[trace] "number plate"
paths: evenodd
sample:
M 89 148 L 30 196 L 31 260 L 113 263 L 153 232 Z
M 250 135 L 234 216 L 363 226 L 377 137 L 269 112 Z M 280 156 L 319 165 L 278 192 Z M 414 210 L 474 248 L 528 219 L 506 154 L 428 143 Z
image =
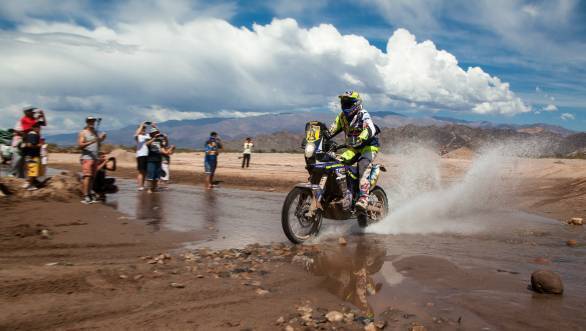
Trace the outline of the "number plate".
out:
M 307 142 L 314 142 L 320 139 L 320 127 L 315 125 L 312 125 L 307 132 L 306 137 Z

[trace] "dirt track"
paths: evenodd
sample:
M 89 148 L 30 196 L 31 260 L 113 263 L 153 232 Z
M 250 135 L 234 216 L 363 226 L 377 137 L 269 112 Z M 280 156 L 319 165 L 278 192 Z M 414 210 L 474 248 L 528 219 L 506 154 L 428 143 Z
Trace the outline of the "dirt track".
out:
M 516 191 L 511 194 L 517 198 L 516 205 L 528 211 L 542 213 L 562 220 L 584 211 L 581 206 L 586 206 L 586 160 L 554 159 L 541 159 L 519 158 L 511 169 L 504 171 L 504 178 L 509 178 L 512 184 L 509 188 Z M 251 169 L 241 169 L 240 153 L 224 153 L 220 157 L 216 178 L 221 186 L 264 191 L 288 192 L 294 184 L 308 180 L 302 154 L 269 153 L 253 154 Z M 173 156 L 171 168 L 171 182 L 193 185 L 203 185 L 204 179 L 202 153 L 180 153 Z M 440 165 L 442 179 L 447 182 L 459 181 L 471 165 L 475 156 L 469 151 L 453 152 L 451 157 L 441 158 Z M 404 160 L 401 155 L 385 155 L 377 160 L 387 166 L 388 171 L 381 179 L 382 185 L 391 186 L 397 175 L 396 169 L 408 167 L 404 164 L 413 160 Z M 136 177 L 134 154 L 122 151 L 114 151 L 113 156 L 117 157 L 119 169 L 113 176 L 131 179 Z M 56 168 L 73 171 L 79 171 L 78 154 L 51 154 L 51 165 Z
M 0 301 L 3 307 L 0 313 L 0 329 L 11 330 L 100 328 L 105 329 L 236 329 L 249 328 L 271 330 L 278 318 L 295 312 L 295 305 L 303 304 L 307 300 L 318 303 L 323 307 L 336 307 L 339 300 L 318 286 L 318 280 L 296 266 L 281 262 L 254 262 L 258 270 L 224 278 L 220 277 L 202 264 L 188 263 L 172 250 L 178 242 L 195 240 L 203 234 L 164 232 L 151 233 L 143 225 L 135 224 L 106 206 L 98 205 L 86 206 L 76 203 L 35 202 L 3 206 L 1 246 Z M 140 257 L 159 255 L 171 251 L 172 258 L 162 264 L 150 264 Z M 51 239 L 42 239 L 40 232 L 49 228 Z M 173 288 L 170 283 L 186 284 L 185 288 Z M 256 289 L 270 290 L 266 295 L 258 295 Z
M 421 323 L 429 329 L 480 328 L 488 326 L 499 329 L 577 328 L 585 322 L 579 312 L 586 308 L 586 300 L 576 294 L 584 293 L 582 274 L 563 274 L 569 285 L 564 299 L 535 296 L 525 289 L 529 270 L 543 267 L 564 270 L 583 258 L 585 234 L 582 228 L 555 230 L 519 230 L 519 235 L 494 239 L 489 235 L 469 238 L 463 235 L 443 236 L 397 236 L 391 239 L 393 251 L 382 250 L 372 237 L 349 235 L 347 247 L 338 245 L 337 238 L 297 250 L 283 246 L 249 248 L 241 258 L 225 252 L 217 255 L 199 251 L 189 259 L 180 244 L 209 238 L 209 231 L 175 232 L 163 228 L 157 232 L 107 206 L 45 201 L 21 202 L 10 200 L 3 202 L 0 226 L 0 281 L 3 285 L 0 289 L 0 329 L 196 329 L 207 330 L 244 329 L 267 330 L 283 329 L 286 323 L 303 330 L 302 310 L 310 306 L 315 327 L 329 329 L 333 326 L 361 330 L 364 326 L 360 320 L 334 324 L 323 321 L 323 315 L 330 310 L 352 311 L 357 316 L 367 317 L 370 303 L 380 306 L 381 294 L 389 308 L 376 317 L 387 322 L 387 329 L 406 330 Z M 536 212 L 561 221 L 573 216 L 586 216 L 586 165 L 581 160 L 521 159 L 508 176 L 522 180 L 514 188 L 515 205 L 527 211 Z M 301 155 L 264 155 L 255 158 L 252 169 L 241 171 L 236 155 L 223 155 L 218 176 L 224 186 L 285 191 L 294 183 L 305 179 Z M 174 159 L 172 176 L 175 182 L 196 184 L 201 175 L 196 155 L 180 154 Z M 484 267 L 461 266 L 452 261 L 459 254 L 465 257 L 492 250 L 504 249 L 509 255 L 503 261 L 489 260 Z M 443 181 L 456 182 L 471 165 L 470 159 L 442 159 L 441 166 Z M 406 280 L 392 288 L 380 278 L 389 262 Z M 62 162 L 58 168 L 77 168 L 75 155 L 51 155 L 52 162 Z M 390 170 L 385 185 L 393 185 L 393 170 L 402 168 L 403 159 L 383 158 Z M 131 159 L 121 162 L 118 176 L 132 178 L 134 166 Z M 382 283 L 382 292 L 367 304 L 356 299 L 375 288 Z M 432 251 L 447 247 L 446 256 L 426 256 L 426 246 Z M 565 247 L 564 237 L 579 239 L 579 246 L 573 249 Z M 469 252 L 455 250 L 455 245 L 470 245 Z M 421 255 L 400 257 L 402 250 Z M 42 239 L 42 229 L 49 229 L 49 239 Z M 352 281 L 345 286 L 338 286 L 347 276 Z M 283 324 L 274 324 L 281 315 L 287 321 Z M 373 261 L 376 268 L 362 266 Z M 487 265 L 498 265 L 498 273 Z M 311 274 L 305 271 L 306 266 L 313 269 Z

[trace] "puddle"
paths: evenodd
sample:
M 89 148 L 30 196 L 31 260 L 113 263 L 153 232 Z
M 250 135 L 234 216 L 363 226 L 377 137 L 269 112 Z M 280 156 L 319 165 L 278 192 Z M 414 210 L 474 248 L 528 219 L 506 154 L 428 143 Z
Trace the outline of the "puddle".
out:
M 343 246 L 332 240 L 324 241 L 320 250 L 307 270 L 322 279 L 320 285 L 336 296 L 361 310 L 364 315 L 389 316 L 397 321 L 407 323 L 414 321 L 431 323 L 440 329 L 454 329 L 458 327 L 477 329 L 554 329 L 565 326 L 571 329 L 584 323 L 582 311 L 586 305 L 586 292 L 583 268 L 586 263 L 585 252 L 574 252 L 559 244 L 555 248 L 546 244 L 552 240 L 557 240 L 560 228 L 546 221 L 552 227 L 550 236 L 537 235 L 535 244 L 507 242 L 507 238 L 511 239 L 527 235 L 511 232 L 500 237 L 494 234 L 465 237 L 454 235 L 372 235 L 350 236 L 347 245 Z M 561 273 L 567 292 L 562 296 L 539 295 L 527 290 L 531 272 L 543 268 L 551 269 Z M 565 262 L 542 266 L 530 262 L 537 256 L 555 256 L 566 255 Z M 545 316 L 547 321 L 535 316 Z
M 344 246 L 336 246 L 328 247 L 315 257 L 309 269 L 313 274 L 323 277 L 322 284 L 331 293 L 361 309 L 366 312 L 372 313 L 376 310 L 371 306 L 369 296 L 376 296 L 383 286 L 392 286 L 401 283 L 404 277 L 394 269 L 391 262 L 387 260 L 387 252 L 384 246 L 368 240 L 359 240 Z M 377 307 L 376 312 L 381 312 L 381 307 Z
M 213 233 L 206 242 L 187 243 L 186 245 L 192 247 L 204 245 L 213 248 L 237 248 L 254 243 L 267 244 L 273 242 L 282 242 L 286 240 L 282 232 L 280 221 L 280 210 L 284 198 L 284 194 L 265 192 L 258 192 L 220 188 L 216 190 L 209 191 L 193 186 L 173 184 L 169 190 L 152 194 L 136 191 L 134 183 L 128 180 L 117 180 L 120 189 L 118 193 L 109 196 L 107 204 L 115 208 L 119 211 L 143 223 L 155 232 L 164 228 L 175 231 L 187 232 L 192 231 L 204 231 Z
M 464 320 L 463 328 L 518 329 L 571 329 L 584 324 L 583 312 L 586 307 L 586 247 L 582 246 L 572 248 L 565 245 L 566 240 L 575 239 L 581 243 L 586 242 L 586 230 L 582 227 L 571 227 L 543 217 L 516 211 L 499 211 L 450 219 L 450 232 L 432 231 L 421 233 L 421 221 L 416 231 L 406 224 L 391 234 L 363 234 L 354 221 L 325 221 L 319 237 L 313 241 L 324 245 L 309 269 L 314 274 L 321 277 L 322 284 L 329 292 L 368 313 L 380 314 L 391 309 L 396 318 L 409 322 L 412 314 L 436 324 L 434 318 L 454 328 L 458 320 Z M 155 233 L 164 229 L 185 232 L 211 233 L 205 241 L 185 243 L 186 247 L 236 248 L 255 243 L 287 242 L 280 224 L 281 207 L 286 194 L 220 188 L 213 191 L 207 191 L 195 186 L 173 184 L 168 191 L 151 194 L 136 191 L 134 181 L 118 179 L 119 193 L 110 195 L 107 204 L 142 223 Z M 551 269 L 561 274 L 566 290 L 562 297 L 539 296 L 526 289 L 531 272 L 541 268 Z M 544 258 L 552 262 L 547 265 L 539 265 L 533 262 L 537 258 Z M 342 246 L 337 244 L 338 236 L 346 236 L 349 244 Z M 461 232 L 456 224 L 466 224 Z M 425 219 L 431 223 L 443 220 Z

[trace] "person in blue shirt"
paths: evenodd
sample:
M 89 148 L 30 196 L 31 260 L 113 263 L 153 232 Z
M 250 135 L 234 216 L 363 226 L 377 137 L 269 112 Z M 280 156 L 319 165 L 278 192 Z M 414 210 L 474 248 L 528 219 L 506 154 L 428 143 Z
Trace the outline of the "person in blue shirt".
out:
M 217 165 L 217 160 L 219 152 L 223 147 L 221 141 L 218 136 L 217 132 L 211 132 L 209 137 L 205 144 L 204 166 L 206 177 L 205 185 L 207 189 L 213 189 L 213 180 L 215 172 Z

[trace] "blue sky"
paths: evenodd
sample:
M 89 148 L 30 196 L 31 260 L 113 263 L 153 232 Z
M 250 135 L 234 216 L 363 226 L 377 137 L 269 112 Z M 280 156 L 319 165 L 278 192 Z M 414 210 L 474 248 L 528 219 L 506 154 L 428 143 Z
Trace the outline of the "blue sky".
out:
M 128 125 L 147 117 L 161 121 L 167 119 L 189 119 L 216 116 L 248 116 L 271 112 L 335 108 L 335 94 L 347 89 L 357 89 L 366 96 L 365 105 L 372 110 L 386 110 L 508 123 L 544 122 L 582 131 L 586 129 L 586 1 L 570 0 L 531 1 L 527 0 L 464 1 L 460 0 L 404 0 L 224 1 L 87 1 L 9 0 L 0 3 L 0 47 L 5 50 L 0 55 L 0 126 L 11 126 L 22 106 L 32 104 L 47 109 L 54 122 L 62 125 L 51 129 L 55 133 L 76 130 L 82 118 L 91 113 L 104 117 L 104 124 L 112 128 Z

